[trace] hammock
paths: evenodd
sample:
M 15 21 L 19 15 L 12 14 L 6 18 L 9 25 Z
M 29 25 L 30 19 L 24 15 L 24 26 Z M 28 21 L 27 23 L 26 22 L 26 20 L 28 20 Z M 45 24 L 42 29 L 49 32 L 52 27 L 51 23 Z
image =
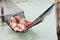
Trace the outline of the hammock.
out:
M 51 8 L 55 5 L 53 3 L 48 9 L 35 19 L 31 24 L 26 27 L 26 29 L 21 32 L 24 32 L 29 31 L 27 30 L 34 26 L 40 23 L 40 21 L 41 23 L 43 19 L 48 15 L 50 14 L 46 13 L 51 9 L 53 9 Z M 24 18 L 25 18 L 24 11 L 22 11 L 12 14 L 8 14 L 4 15 L 4 18 L 5 16 L 4 21 L 8 24 L 10 28 L 14 31 L 15 30 L 11 28 L 8 22 L 9 19 L 15 14 L 17 14 L 19 17 Z M 3 7 L 1 11 L 3 14 Z M 2 18 L 3 20 L 3 17 L 1 15 L 0 18 Z M 41 19 L 42 19 L 42 20 L 41 21 Z

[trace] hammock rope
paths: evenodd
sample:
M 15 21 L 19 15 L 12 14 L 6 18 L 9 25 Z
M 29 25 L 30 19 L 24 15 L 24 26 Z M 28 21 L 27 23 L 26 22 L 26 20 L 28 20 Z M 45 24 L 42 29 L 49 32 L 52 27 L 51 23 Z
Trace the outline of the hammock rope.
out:
M 48 9 L 39 16 L 29 25 L 28 25 L 27 29 L 28 29 L 38 24 L 44 20 L 42 19 L 45 19 L 48 14 L 49 16 L 48 12 L 50 11 L 50 8 L 51 10 L 54 5 L 53 3 Z

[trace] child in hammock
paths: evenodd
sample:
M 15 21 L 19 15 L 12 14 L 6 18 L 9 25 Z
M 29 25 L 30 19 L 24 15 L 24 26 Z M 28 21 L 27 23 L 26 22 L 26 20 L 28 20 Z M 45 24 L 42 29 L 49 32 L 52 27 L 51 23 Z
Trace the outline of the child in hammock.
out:
M 32 23 L 24 18 L 20 19 L 20 17 L 16 15 L 14 15 L 9 21 L 10 25 L 14 30 L 15 31 L 23 31 L 26 27 L 27 26 Z

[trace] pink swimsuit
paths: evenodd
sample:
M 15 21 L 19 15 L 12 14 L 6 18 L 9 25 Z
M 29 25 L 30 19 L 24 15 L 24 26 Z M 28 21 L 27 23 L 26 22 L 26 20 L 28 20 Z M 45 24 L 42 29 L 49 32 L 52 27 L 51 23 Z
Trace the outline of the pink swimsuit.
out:
M 29 25 L 30 24 L 32 23 L 29 21 L 25 21 L 25 24 L 24 22 L 25 27 Z

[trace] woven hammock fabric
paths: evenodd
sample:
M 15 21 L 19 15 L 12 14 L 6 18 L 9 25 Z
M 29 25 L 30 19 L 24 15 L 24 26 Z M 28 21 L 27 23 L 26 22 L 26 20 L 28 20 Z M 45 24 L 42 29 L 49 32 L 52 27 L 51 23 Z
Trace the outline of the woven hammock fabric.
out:
M 21 18 L 25 18 L 24 11 L 23 11 L 20 9 L 14 4 L 10 1 L 9 2 L 5 1 L 1 1 L 3 2 L 2 8 L 3 6 L 2 12 L 4 12 L 5 20 L 5 21 L 9 26 L 8 21 L 14 14 L 18 14 Z M 49 15 L 48 12 L 51 8 L 52 10 L 52 8 L 54 5 L 53 3 L 48 9 L 39 16 L 37 16 L 39 17 L 35 19 L 31 24 L 27 26 L 26 30 L 27 30 L 32 27 L 38 24 L 48 15 Z M 22 31 L 25 32 L 25 30 Z M 1 15 L 0 17 L 1 19 Z M 6 14 L 5 15 L 5 13 L 6 13 Z M 8 15 L 8 13 L 9 13 L 9 14 Z M 41 21 L 41 19 L 42 19 L 42 20 Z

